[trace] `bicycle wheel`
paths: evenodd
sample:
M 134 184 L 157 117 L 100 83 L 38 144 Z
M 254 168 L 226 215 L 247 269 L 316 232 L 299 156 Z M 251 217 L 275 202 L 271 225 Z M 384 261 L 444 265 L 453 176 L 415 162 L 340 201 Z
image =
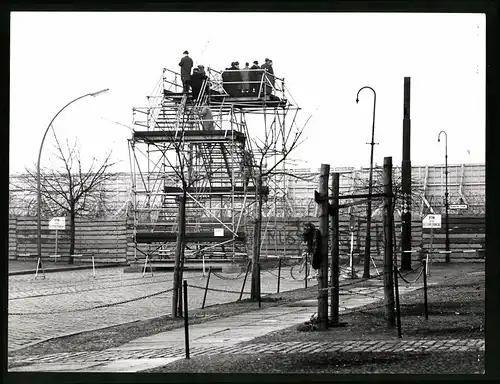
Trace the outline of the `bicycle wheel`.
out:
M 292 266 L 290 270 L 291 276 L 294 280 L 304 280 L 306 276 L 305 269 L 305 264 L 301 263 L 293 266 Z

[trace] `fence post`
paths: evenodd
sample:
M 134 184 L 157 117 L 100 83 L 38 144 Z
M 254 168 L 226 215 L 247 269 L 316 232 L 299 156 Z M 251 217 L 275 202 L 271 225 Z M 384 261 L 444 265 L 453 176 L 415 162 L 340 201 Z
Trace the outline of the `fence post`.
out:
M 332 234 L 331 236 L 332 242 L 331 254 L 332 258 L 331 262 L 330 279 L 331 290 L 330 307 L 332 325 L 335 326 L 339 325 L 339 209 L 338 205 L 339 189 L 340 184 L 339 181 L 340 173 L 333 173 L 332 182 L 332 198 L 333 214 L 331 218 Z
M 318 277 L 318 329 L 328 329 L 328 237 L 329 216 L 328 187 L 328 182 L 330 170 L 330 166 L 327 164 L 321 164 L 319 190 L 318 198 L 320 199 L 319 204 L 319 228 L 321 237 L 320 248 L 319 252 L 320 252 L 321 261 L 319 266 Z
M 188 303 L 187 284 L 187 280 L 184 280 L 183 283 L 184 308 L 184 317 L 185 339 L 185 351 L 186 359 L 190 358 L 189 344 L 189 340 L 188 319 Z
M 261 292 L 259 288 L 258 301 L 258 305 L 260 309 L 261 307 Z M 258 262 L 258 266 L 259 280 L 260 282 L 261 267 L 260 262 Z
M 308 260 L 309 252 L 306 252 L 305 257 L 305 288 L 307 288 L 308 274 Z
M 247 278 L 251 263 L 251 261 L 249 261 L 247 265 L 247 267 L 243 283 L 238 301 L 241 301 L 244 290 L 244 289 L 246 282 Z
M 277 293 L 279 293 L 280 287 L 281 271 L 281 266 L 282 260 L 280 256 L 278 266 L 278 274 L 277 289 Z
M 424 307 L 425 319 L 428 320 L 428 305 L 427 286 L 427 270 L 426 272 L 427 264 L 425 259 L 422 261 L 423 265 L 423 274 L 424 294 Z
M 396 311 L 396 315 L 397 325 L 398 337 L 400 338 L 402 337 L 401 332 L 401 321 L 400 304 L 399 299 L 398 278 L 398 272 L 397 265 L 394 265 L 394 285 L 395 291 Z
M 211 274 L 211 267 L 210 265 L 209 270 L 207 280 L 206 286 L 203 299 L 202 306 L 201 308 L 204 309 L 205 304 L 206 300 L 207 294 L 209 283 L 210 278 Z
M 384 189 L 384 235 L 385 239 L 384 260 L 384 294 L 385 314 L 388 327 L 392 328 L 395 324 L 394 292 L 393 273 L 393 260 L 392 211 L 392 157 L 384 157 L 383 171 Z

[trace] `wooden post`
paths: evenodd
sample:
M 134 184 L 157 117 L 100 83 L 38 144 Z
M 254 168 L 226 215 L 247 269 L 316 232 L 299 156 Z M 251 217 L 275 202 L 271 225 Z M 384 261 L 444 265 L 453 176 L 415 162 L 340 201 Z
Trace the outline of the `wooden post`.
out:
M 186 188 L 183 188 L 183 194 L 177 198 L 179 204 L 178 219 L 178 230 L 176 242 L 176 248 L 175 257 L 173 286 L 172 309 L 172 317 L 178 317 L 180 312 L 178 306 L 180 302 L 181 293 L 182 289 L 182 283 L 180 269 L 181 271 L 181 260 L 183 253 L 184 244 L 185 224 L 185 214 L 186 192 Z
M 331 292 L 330 303 L 331 322 L 333 326 L 337 326 L 339 323 L 339 210 L 338 206 L 339 186 L 339 173 L 333 173 L 332 182 L 332 198 L 333 214 L 331 218 L 332 235 L 331 236 L 332 241 L 331 254 L 330 284 L 332 288 Z
M 385 157 L 384 160 L 383 170 L 384 190 L 384 229 L 385 244 L 384 255 L 384 294 L 385 314 L 388 327 L 393 328 L 395 325 L 394 288 L 393 277 L 393 257 L 392 214 L 392 157 Z
M 328 226 L 329 222 L 328 205 L 328 181 L 330 170 L 330 166 L 327 164 L 322 164 L 320 172 L 319 195 L 319 228 L 321 237 L 320 252 L 321 261 L 318 276 L 318 287 L 319 291 L 318 296 L 318 328 L 324 330 L 328 328 L 328 244 Z

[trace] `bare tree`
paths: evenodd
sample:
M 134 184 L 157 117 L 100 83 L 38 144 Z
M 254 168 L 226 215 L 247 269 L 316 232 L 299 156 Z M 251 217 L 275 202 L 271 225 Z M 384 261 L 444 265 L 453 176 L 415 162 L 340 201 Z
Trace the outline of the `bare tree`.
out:
M 172 317 L 178 317 L 182 316 L 182 297 L 181 293 L 186 243 L 186 203 L 188 196 L 188 189 L 197 183 L 206 179 L 209 172 L 205 173 L 195 173 L 193 170 L 193 155 L 194 147 L 184 142 L 183 138 L 185 130 L 190 128 L 190 124 L 196 117 L 199 108 L 194 107 L 189 110 L 185 111 L 185 99 L 179 107 L 182 113 L 176 122 L 175 128 L 178 132 L 177 138 L 174 138 L 168 143 L 174 147 L 175 153 L 176 165 L 172 164 L 165 155 L 165 159 L 172 170 L 173 170 L 182 190 L 181 195 L 177 198 L 178 206 L 177 223 L 178 228 L 174 264 L 172 307 Z
M 70 253 L 69 264 L 73 264 L 74 260 L 72 256 L 75 249 L 75 235 L 76 231 L 75 218 L 81 216 L 88 212 L 95 203 L 102 199 L 101 185 L 113 176 L 106 171 L 116 163 L 110 161 L 111 151 L 107 153 L 103 161 L 99 163 L 95 157 L 87 169 L 83 169 L 80 153 L 77 147 L 77 139 L 72 146 L 66 140 L 66 148 L 63 148 L 54 133 L 56 151 L 54 155 L 61 165 L 54 168 L 41 170 L 41 190 L 42 200 L 46 205 L 45 211 L 54 214 L 64 214 L 69 216 L 70 232 Z M 36 166 L 32 169 L 26 169 L 26 183 L 30 191 L 36 194 L 37 177 Z
M 296 125 L 292 126 L 288 132 L 281 129 L 277 124 L 273 124 L 266 130 L 263 138 L 252 138 L 251 141 L 255 148 L 253 158 L 253 177 L 255 181 L 256 191 L 256 200 L 255 217 L 253 235 L 253 253 L 252 268 L 251 291 L 251 300 L 257 300 L 260 296 L 260 280 L 259 265 L 261 242 L 263 200 L 266 194 L 264 189 L 269 179 L 283 173 L 278 170 L 278 167 L 284 163 L 287 158 L 305 139 L 301 140 L 306 125 L 310 118 L 309 116 L 304 126 L 300 127 Z M 269 168 L 268 161 L 275 161 Z

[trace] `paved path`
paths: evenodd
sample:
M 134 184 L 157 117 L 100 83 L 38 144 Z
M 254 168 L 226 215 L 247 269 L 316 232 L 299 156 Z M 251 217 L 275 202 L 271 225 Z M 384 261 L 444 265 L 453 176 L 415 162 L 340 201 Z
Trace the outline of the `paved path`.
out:
M 229 353 L 273 353 L 277 351 L 281 353 L 290 353 L 306 351 L 320 351 L 342 346 L 329 343 L 278 343 L 241 346 L 242 343 L 275 331 L 305 322 L 315 313 L 316 300 L 304 300 L 292 305 L 267 308 L 190 326 L 190 351 L 193 356 L 199 355 Z M 173 330 L 137 339 L 118 347 L 96 352 L 63 353 L 40 356 L 20 356 L 9 360 L 9 364 L 30 364 L 10 369 L 12 371 L 77 371 L 106 372 L 134 372 L 167 364 L 185 356 L 184 343 L 184 328 L 178 328 Z M 384 297 L 379 282 L 376 287 L 358 288 L 354 287 L 350 289 L 351 294 L 342 296 L 340 312 L 368 304 Z M 401 287 L 401 294 L 418 289 L 419 285 Z
M 154 276 L 147 275 L 143 278 L 141 273 L 124 273 L 122 268 L 106 268 L 96 270 L 96 279 L 92 278 L 92 269 L 46 273 L 46 279 L 34 279 L 34 275 L 14 275 L 9 277 L 8 350 L 13 351 L 52 338 L 103 328 L 134 321 L 143 320 L 170 314 L 171 308 L 171 292 L 154 295 L 172 287 L 172 272 L 155 272 Z M 236 279 L 223 280 L 211 275 L 210 287 L 235 292 L 226 292 L 210 291 L 207 296 L 206 306 L 238 300 L 244 275 Z M 261 279 L 263 292 L 276 292 L 277 277 L 264 271 Z M 191 288 L 189 292 L 189 309 L 200 308 L 203 300 L 203 289 Z M 303 287 L 304 283 L 289 278 L 289 268 L 283 271 L 283 275 L 288 277 L 280 282 L 280 292 Z M 190 285 L 205 287 L 206 279 L 201 272 L 185 272 L 184 276 Z M 248 278 L 245 287 L 245 292 L 250 291 L 250 279 Z M 237 274 L 221 274 L 222 276 L 233 277 Z M 98 306 L 107 306 L 102 308 L 94 308 Z

